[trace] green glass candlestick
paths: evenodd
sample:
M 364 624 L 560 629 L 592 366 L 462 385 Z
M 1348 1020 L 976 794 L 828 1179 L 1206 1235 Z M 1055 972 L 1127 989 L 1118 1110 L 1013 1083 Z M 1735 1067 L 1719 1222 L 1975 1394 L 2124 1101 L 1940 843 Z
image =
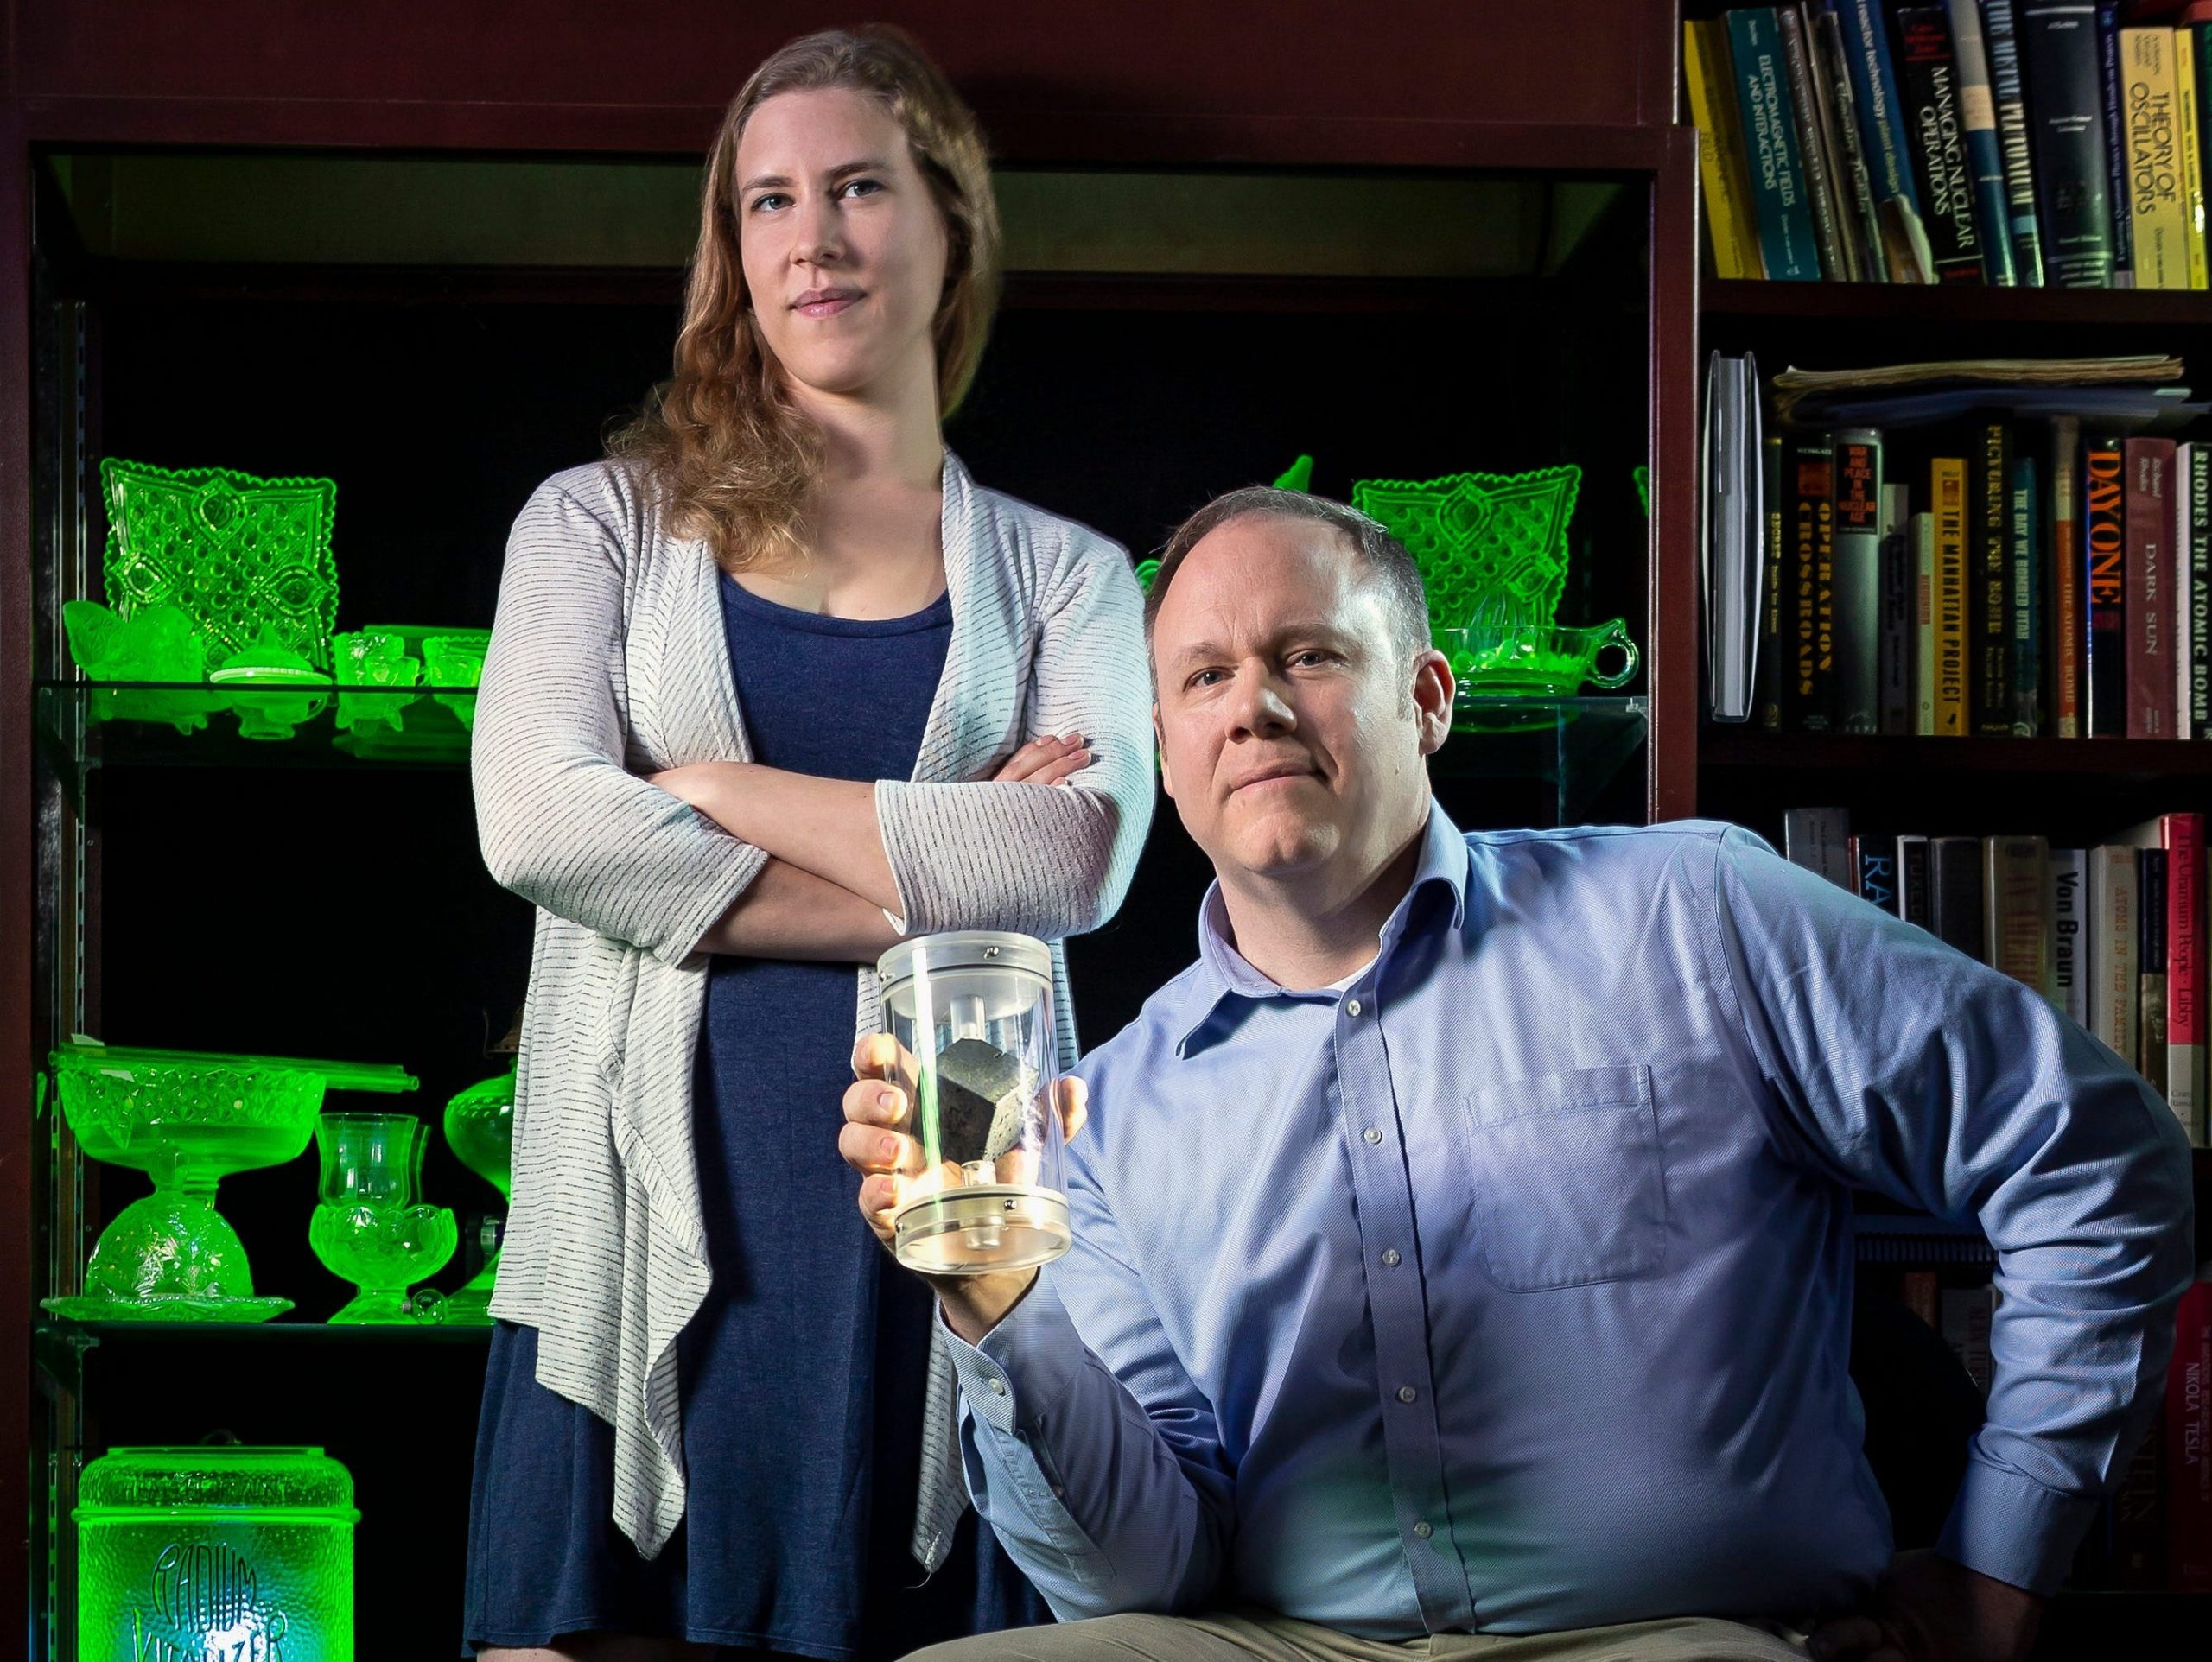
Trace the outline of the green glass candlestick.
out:
M 75 1657 L 87 1662 L 353 1662 L 353 1529 L 359 1519 L 349 1472 L 320 1449 L 227 1446 L 118 1448 L 84 1468 L 73 1519 L 77 1532 Z
M 288 1298 L 256 1297 L 244 1245 L 214 1206 L 218 1180 L 228 1173 L 284 1163 L 305 1149 L 327 1087 L 388 1091 L 413 1089 L 418 1082 L 395 1068 L 281 1058 L 137 1050 L 79 1041 L 53 1051 L 48 1062 L 67 1120 L 87 1158 L 145 1171 L 155 1191 L 125 1207 L 99 1238 L 86 1269 L 84 1295 L 46 1299 L 45 1308 L 74 1320 L 264 1321 L 292 1307 Z
M 328 641 L 336 617 L 338 580 L 330 545 L 336 487 L 328 479 L 265 479 L 221 468 L 170 470 L 108 457 L 100 467 L 110 523 L 103 569 L 108 602 L 126 617 L 144 606 L 175 603 L 190 613 L 219 663 L 251 646 L 266 629 L 317 669 L 329 667 Z
M 517 1074 L 512 1069 L 506 1074 L 474 1085 L 450 1100 L 443 1119 L 444 1134 L 450 1148 L 463 1164 L 497 1189 L 503 1201 L 510 1201 L 513 1105 Z M 495 1285 L 499 1251 L 491 1252 L 480 1272 L 446 1300 L 442 1319 L 448 1323 L 488 1324 L 492 1319 L 488 1307 Z
M 458 1246 L 458 1229 L 451 1210 L 419 1202 L 420 1172 L 427 1145 L 424 1123 L 410 1114 L 330 1113 L 321 1116 L 315 1131 L 321 1154 L 320 1201 L 310 1221 L 310 1246 L 326 1267 L 356 1287 L 355 1297 L 330 1319 L 332 1324 L 412 1324 L 417 1319 L 408 1304 L 408 1288 L 442 1269 Z

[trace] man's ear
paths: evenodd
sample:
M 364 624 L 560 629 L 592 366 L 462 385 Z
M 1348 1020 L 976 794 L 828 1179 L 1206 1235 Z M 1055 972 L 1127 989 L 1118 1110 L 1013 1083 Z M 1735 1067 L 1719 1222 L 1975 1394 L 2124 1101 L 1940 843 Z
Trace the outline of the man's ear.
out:
M 1162 788 L 1167 796 L 1172 800 L 1176 794 L 1166 758 L 1159 704 L 1155 701 L 1152 707 L 1152 725 L 1155 740 L 1155 748 Z
M 1412 695 L 1420 729 L 1421 753 L 1425 756 L 1435 754 L 1449 734 L 1455 705 L 1456 681 L 1446 655 L 1433 649 L 1424 649 L 1415 655 L 1413 669 Z

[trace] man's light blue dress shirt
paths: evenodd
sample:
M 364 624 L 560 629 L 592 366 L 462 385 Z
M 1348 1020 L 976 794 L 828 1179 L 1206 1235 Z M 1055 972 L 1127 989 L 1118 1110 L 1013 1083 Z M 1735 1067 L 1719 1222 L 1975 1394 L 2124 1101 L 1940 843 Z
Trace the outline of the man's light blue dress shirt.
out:
M 2037 995 L 1718 824 L 1464 835 L 1434 809 L 1409 893 L 1382 929 L 1378 958 L 1343 990 L 1285 992 L 1235 952 L 1217 891 L 1201 915 L 1200 957 L 1085 1063 L 1090 1122 L 1066 1158 L 1077 1244 L 978 1348 L 957 1342 L 966 1469 L 977 1507 L 1062 1618 L 1250 1603 L 1377 1639 L 1456 1630 L 1542 1632 L 1687 1613 L 1809 1618 L 1861 1600 L 1892 1552 L 1886 1508 L 1862 1453 L 1862 1414 L 1847 1373 L 1854 1187 L 1982 1227 L 1999 1254 L 1994 1387 L 1942 1547 L 1968 1567 L 2044 1592 L 2057 1585 L 2096 1501 L 2156 1407 L 2178 1297 L 2190 1278 L 2190 1158 L 2176 1119 L 2129 1068 Z

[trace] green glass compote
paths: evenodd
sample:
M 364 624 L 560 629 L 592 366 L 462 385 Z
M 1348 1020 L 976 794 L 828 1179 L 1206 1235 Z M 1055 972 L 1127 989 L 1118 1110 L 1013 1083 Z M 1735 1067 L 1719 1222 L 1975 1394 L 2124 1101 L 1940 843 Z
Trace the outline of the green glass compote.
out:
M 474 1084 L 452 1099 L 444 1113 L 443 1131 L 449 1147 L 463 1164 L 497 1189 L 503 1201 L 511 1201 L 511 1167 L 516 1073 L 511 1069 L 507 1074 Z M 445 1304 L 444 1320 L 448 1323 L 490 1324 L 489 1304 L 495 1284 L 499 1252 L 493 1250 L 477 1275 L 454 1293 Z
M 459 1239 L 452 1210 L 419 1202 L 421 1166 L 427 1147 L 426 1127 L 419 1119 L 407 1114 L 330 1113 L 321 1116 L 315 1131 L 321 1152 L 320 1200 L 310 1222 L 310 1245 L 327 1269 L 354 1285 L 357 1296 L 329 1319 L 334 1324 L 412 1324 L 417 1320 L 406 1296 L 410 1286 L 433 1275 L 450 1259 Z
M 232 1172 L 283 1164 L 304 1150 L 327 1088 L 406 1091 L 418 1082 L 397 1068 L 296 1059 L 139 1050 L 79 1041 L 54 1050 L 48 1060 L 64 1113 L 86 1157 L 143 1171 L 154 1181 L 153 1193 L 129 1204 L 103 1233 L 87 1263 L 83 1295 L 43 1300 L 49 1311 L 76 1320 L 135 1319 L 258 1322 L 291 1308 L 289 1299 L 256 1297 L 244 1245 L 214 1206 L 218 1180 Z

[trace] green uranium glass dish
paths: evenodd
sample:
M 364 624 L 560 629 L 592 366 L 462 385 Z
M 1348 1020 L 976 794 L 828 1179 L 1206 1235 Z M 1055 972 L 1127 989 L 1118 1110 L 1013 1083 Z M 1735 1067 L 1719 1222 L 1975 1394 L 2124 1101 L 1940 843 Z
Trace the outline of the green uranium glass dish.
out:
M 229 1173 L 285 1163 L 305 1149 L 327 1087 L 390 1091 L 414 1088 L 416 1082 L 397 1069 L 296 1059 L 140 1050 L 77 1042 L 51 1052 L 49 1064 L 65 1117 L 87 1158 L 146 1172 L 154 1192 L 128 1205 L 103 1232 L 86 1265 L 83 1296 L 44 1300 L 45 1309 L 73 1320 L 262 1321 L 290 1308 L 289 1299 L 256 1297 L 245 1252 L 234 1229 L 214 1208 L 217 1182 Z
M 443 1131 L 449 1147 L 464 1165 L 497 1189 L 503 1200 L 510 1200 L 513 1101 L 516 1089 L 516 1073 L 511 1069 L 507 1074 L 474 1085 L 450 1100 L 443 1117 Z M 449 1323 L 487 1324 L 492 1320 L 488 1308 L 495 1285 L 499 1253 L 494 1249 L 480 1272 L 446 1301 L 444 1320 Z
M 1580 489 L 1580 468 L 1567 465 L 1516 475 L 1461 473 L 1424 481 L 1369 480 L 1354 483 L 1351 504 L 1380 522 L 1403 542 L 1421 569 L 1427 592 L 1433 641 L 1444 650 L 1449 635 L 1481 606 L 1503 612 L 1516 625 L 1552 625 L 1565 585 L 1568 560 L 1567 533 Z
M 95 682 L 194 683 L 206 678 L 206 648 L 188 612 L 171 605 L 146 606 L 127 618 L 105 606 L 81 599 L 63 604 L 63 621 L 73 658 L 86 676 Z M 168 722 L 187 733 L 206 726 L 209 710 L 223 701 L 207 694 L 160 688 L 100 690 L 87 704 L 90 719 Z
M 118 1448 L 86 1465 L 78 1482 L 75 1655 L 83 1662 L 348 1662 L 353 1656 L 353 1530 L 359 1519 L 350 1474 L 320 1448 L 219 1446 Z
M 221 468 L 170 470 L 109 457 L 100 466 L 109 521 L 104 568 L 108 601 L 126 616 L 146 606 L 174 603 L 191 615 L 218 661 L 245 650 L 267 629 L 316 669 L 327 667 L 339 587 L 331 544 L 335 487 L 329 479 L 265 479 Z
M 419 1202 L 421 1167 L 427 1147 L 427 1128 L 420 1120 L 407 1114 L 331 1113 L 321 1116 L 315 1131 L 321 1158 L 318 1203 L 310 1220 L 309 1242 L 318 1259 L 334 1274 L 355 1285 L 355 1297 L 330 1318 L 331 1324 L 414 1324 L 417 1319 L 407 1297 L 409 1285 L 434 1275 L 449 1260 L 458 1244 L 458 1227 L 451 1209 Z

